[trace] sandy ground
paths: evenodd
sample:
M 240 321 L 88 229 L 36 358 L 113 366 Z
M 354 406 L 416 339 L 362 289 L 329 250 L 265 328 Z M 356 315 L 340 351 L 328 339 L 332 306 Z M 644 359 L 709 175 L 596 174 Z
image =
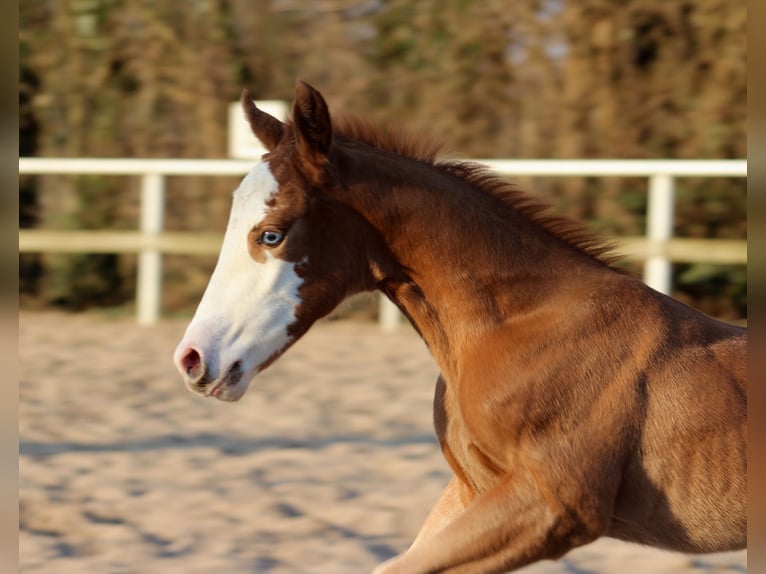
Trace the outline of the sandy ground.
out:
M 19 561 L 23 573 L 363 573 L 406 547 L 451 474 L 435 442 L 431 425 L 431 399 L 437 370 L 421 341 L 409 327 L 392 334 L 381 333 L 373 324 L 347 321 L 320 323 L 281 360 L 256 379 L 242 402 L 230 405 L 187 393 L 171 362 L 171 353 L 186 324 L 182 321 L 170 321 L 145 329 L 128 320 L 43 313 L 20 314 L 19 492 L 20 506 Z M 746 573 L 746 552 L 701 556 L 671 554 L 605 539 L 571 553 L 561 561 L 539 563 L 522 570 L 528 574 Z

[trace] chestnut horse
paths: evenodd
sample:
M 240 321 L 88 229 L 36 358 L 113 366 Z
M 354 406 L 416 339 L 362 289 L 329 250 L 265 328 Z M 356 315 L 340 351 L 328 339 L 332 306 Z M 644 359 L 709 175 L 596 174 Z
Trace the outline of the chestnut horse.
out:
M 239 400 L 251 380 L 350 294 L 379 289 L 401 309 L 424 339 L 440 369 L 435 391 L 434 422 L 440 445 L 454 475 L 409 550 L 379 566 L 380 573 L 502 572 L 544 559 L 554 559 L 602 535 L 683 552 L 710 552 L 746 548 L 746 330 L 708 317 L 616 270 L 603 244 L 574 223 L 546 214 L 540 205 L 478 165 L 437 159 L 433 148 L 355 119 L 332 121 L 321 93 L 299 80 L 290 124 L 259 111 L 245 91 L 241 101 L 253 132 L 268 151 L 235 192 L 218 264 L 174 358 L 189 390 L 223 400 Z

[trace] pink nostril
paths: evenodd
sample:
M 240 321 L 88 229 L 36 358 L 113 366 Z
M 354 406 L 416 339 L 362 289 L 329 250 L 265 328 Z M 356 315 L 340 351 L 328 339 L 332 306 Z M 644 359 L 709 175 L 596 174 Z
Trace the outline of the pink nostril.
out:
M 202 360 L 199 352 L 195 349 L 190 347 L 185 351 L 180 360 L 180 364 L 184 372 L 192 379 L 198 378 L 201 374 L 201 368 Z

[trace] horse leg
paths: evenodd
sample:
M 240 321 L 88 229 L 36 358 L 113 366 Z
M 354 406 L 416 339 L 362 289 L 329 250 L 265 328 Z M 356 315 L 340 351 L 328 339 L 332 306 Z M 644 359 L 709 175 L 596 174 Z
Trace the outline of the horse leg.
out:
M 436 380 L 433 407 L 435 430 L 443 451 L 455 474 L 430 512 L 412 544 L 412 546 L 431 536 L 450 522 L 463 511 L 475 496 L 475 492 L 467 486 L 460 476 L 464 476 L 462 469 L 454 463 L 454 458 L 451 453 L 449 447 L 445 444 L 448 418 L 444 402 L 447 386 L 441 373 Z
M 437 572 L 462 573 L 491 573 L 512 570 L 539 560 L 558 558 L 573 548 L 594 540 L 604 532 L 608 523 L 609 512 L 597 512 L 598 505 L 586 504 L 590 493 L 583 492 L 583 500 L 566 505 L 549 492 L 545 496 L 530 475 L 522 473 L 507 474 L 496 486 L 476 497 L 461 514 L 428 538 L 427 543 L 413 544 L 408 551 L 382 564 L 375 570 L 375 574 L 412 574 Z
M 473 498 L 473 494 L 458 477 L 453 476 L 445 489 L 431 510 L 411 546 L 413 546 L 432 536 L 448 524 L 463 511 Z

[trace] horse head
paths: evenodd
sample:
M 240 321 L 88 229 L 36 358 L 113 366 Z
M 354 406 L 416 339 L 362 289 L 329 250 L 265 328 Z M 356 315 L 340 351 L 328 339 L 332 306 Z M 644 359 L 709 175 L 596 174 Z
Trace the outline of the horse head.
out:
M 174 360 L 188 388 L 201 394 L 231 401 L 240 399 L 252 378 L 276 359 L 318 319 L 327 314 L 348 295 L 375 286 L 370 271 L 371 248 L 377 243 L 374 230 L 359 216 L 347 207 L 331 199 L 333 189 L 338 186 L 331 156 L 333 151 L 333 132 L 328 108 L 321 94 L 303 81 L 297 81 L 292 123 L 286 124 L 258 109 L 245 91 L 242 95 L 242 106 L 253 132 L 268 151 L 243 180 L 234 193 L 230 216 L 217 264 L 195 314 L 174 354 Z

